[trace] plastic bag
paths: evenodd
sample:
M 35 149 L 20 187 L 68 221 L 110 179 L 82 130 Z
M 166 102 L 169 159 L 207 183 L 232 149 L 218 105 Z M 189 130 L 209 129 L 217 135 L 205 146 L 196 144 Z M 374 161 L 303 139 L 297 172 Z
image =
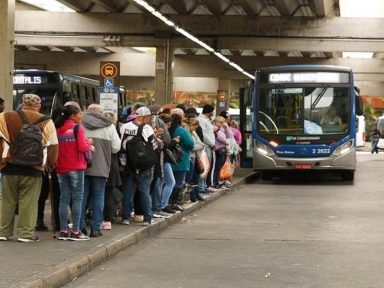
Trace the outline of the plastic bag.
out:
M 200 162 L 201 162 L 204 168 L 203 172 L 199 174 L 201 178 L 206 178 L 209 172 L 210 168 L 210 164 L 208 156 L 205 150 L 200 150 L 202 151 L 196 152 L 196 157 L 198 157 Z
M 220 180 L 230 180 L 234 172 L 234 167 L 235 169 L 233 162 L 232 164 L 229 158 L 227 158 L 224 164 L 220 170 Z

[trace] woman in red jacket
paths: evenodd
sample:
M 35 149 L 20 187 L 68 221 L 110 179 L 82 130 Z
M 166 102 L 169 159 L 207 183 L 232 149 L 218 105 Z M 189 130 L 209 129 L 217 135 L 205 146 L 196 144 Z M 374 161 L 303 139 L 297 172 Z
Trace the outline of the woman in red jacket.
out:
M 69 240 L 78 241 L 89 240 L 90 238 L 82 233 L 79 227 L 84 191 L 84 171 L 87 167 L 87 163 L 84 154 L 94 149 L 90 140 L 86 139 L 84 127 L 80 123 L 82 117 L 82 113 L 79 107 L 74 105 L 66 105 L 63 109 L 61 113 L 55 122 L 59 144 L 59 150 L 56 168 L 61 192 L 59 210 L 60 226 L 60 231 L 59 240 Z M 71 211 L 73 226 L 70 233 L 67 225 L 68 215 L 68 207 L 71 207 Z

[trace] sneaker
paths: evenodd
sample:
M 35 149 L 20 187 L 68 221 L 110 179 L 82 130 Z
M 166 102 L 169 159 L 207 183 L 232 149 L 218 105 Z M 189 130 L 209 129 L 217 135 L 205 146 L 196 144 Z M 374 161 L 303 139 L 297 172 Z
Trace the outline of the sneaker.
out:
M 171 216 L 171 214 L 163 211 L 161 211 L 157 213 L 163 217 L 161 218 L 170 218 Z
M 219 190 L 217 188 L 213 187 L 209 187 L 205 190 L 210 193 L 216 192 Z
M 37 236 L 33 236 L 31 237 L 21 237 L 17 239 L 18 242 L 27 243 L 35 243 L 40 242 L 40 240 Z
M 153 223 L 150 221 L 144 221 L 140 224 L 143 226 L 149 226 Z
M 152 217 L 155 218 L 163 218 L 163 216 L 159 213 L 161 212 L 153 212 Z
M 124 219 L 122 222 L 123 225 L 129 225 L 130 223 L 131 222 L 127 219 Z
M 0 241 L 8 241 L 8 237 L 2 236 L 0 236 Z
M 170 207 L 173 209 L 179 211 L 183 211 L 186 209 L 180 205 L 176 204 L 174 204 Z
M 99 231 L 101 230 L 94 230 L 96 231 L 91 231 L 90 236 L 91 237 L 100 237 L 104 235 Z
M 85 235 L 84 234 L 80 232 L 76 233 L 72 232 L 68 240 L 75 241 L 85 241 L 90 240 L 90 237 Z
M 111 222 L 107 221 L 103 221 L 103 223 L 101 225 L 100 229 L 103 230 L 111 230 L 112 228 L 112 226 Z
M 69 233 L 65 231 L 61 231 L 57 239 L 60 240 L 68 240 L 69 238 Z
M 177 213 L 177 211 L 173 209 L 169 206 L 167 206 L 161 210 L 163 211 L 163 212 L 171 214 Z

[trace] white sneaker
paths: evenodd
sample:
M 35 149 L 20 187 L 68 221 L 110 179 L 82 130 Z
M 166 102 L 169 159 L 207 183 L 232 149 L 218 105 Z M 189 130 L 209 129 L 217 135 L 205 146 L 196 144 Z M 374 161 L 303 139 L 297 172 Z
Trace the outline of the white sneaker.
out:
M 123 225 L 129 225 L 130 223 L 128 219 L 124 219 L 122 222 Z
M 152 216 L 154 218 L 163 218 L 163 216 L 159 213 L 153 213 Z

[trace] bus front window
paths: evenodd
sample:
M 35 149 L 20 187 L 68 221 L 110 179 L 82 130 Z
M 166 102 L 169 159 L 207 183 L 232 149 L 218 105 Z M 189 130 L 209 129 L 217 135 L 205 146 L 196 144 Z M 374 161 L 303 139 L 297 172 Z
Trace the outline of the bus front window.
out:
M 348 131 L 350 114 L 349 106 L 348 88 L 338 87 L 331 87 L 327 83 L 320 87 L 284 87 L 282 85 L 260 89 L 259 99 L 258 126 L 258 131 L 263 134 L 303 135 L 308 134 L 324 134 L 345 133 Z

